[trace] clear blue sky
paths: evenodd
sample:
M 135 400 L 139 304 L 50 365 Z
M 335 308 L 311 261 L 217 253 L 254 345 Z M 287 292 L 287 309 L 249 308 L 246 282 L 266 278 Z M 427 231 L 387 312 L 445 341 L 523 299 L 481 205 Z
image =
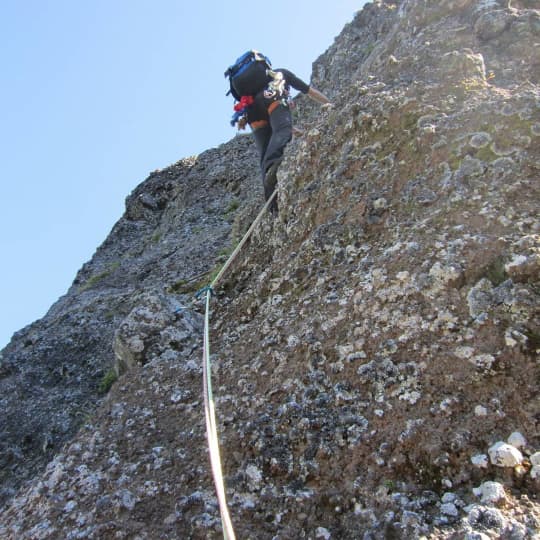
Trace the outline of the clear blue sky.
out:
M 90 258 L 124 211 L 124 198 L 152 171 L 228 141 L 235 133 L 228 123 L 232 110 L 232 100 L 224 95 L 228 87 L 222 73 L 242 52 L 253 47 L 267 54 L 275 66 L 288 67 L 309 83 L 312 62 L 332 44 L 334 38 L 365 2 L 360 0 L 305 0 L 261 2 L 188 2 L 180 0 L 3 0 L 0 5 L 0 131 L 1 185 L 0 348 L 6 345 L 14 332 L 43 316 L 51 305 L 68 290 L 80 266 Z

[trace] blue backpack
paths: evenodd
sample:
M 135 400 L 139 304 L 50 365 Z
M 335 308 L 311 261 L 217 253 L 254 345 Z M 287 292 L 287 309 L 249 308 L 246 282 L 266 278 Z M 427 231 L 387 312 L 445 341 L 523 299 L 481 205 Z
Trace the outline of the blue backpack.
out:
M 267 70 L 271 69 L 271 62 L 267 57 L 255 50 L 250 50 L 239 57 L 233 65 L 228 68 L 224 75 L 229 78 L 230 88 L 226 95 L 232 94 L 237 101 L 240 101 L 242 96 L 254 96 L 259 92 L 263 90 L 272 79 L 268 74 Z

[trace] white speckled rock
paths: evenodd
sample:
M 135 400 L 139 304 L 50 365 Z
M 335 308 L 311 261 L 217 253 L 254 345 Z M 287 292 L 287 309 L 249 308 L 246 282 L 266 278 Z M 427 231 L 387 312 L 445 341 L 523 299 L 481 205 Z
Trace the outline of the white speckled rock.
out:
M 493 286 L 489 280 L 483 277 L 475 286 L 471 288 L 467 295 L 467 301 L 469 308 L 470 315 L 472 318 L 476 318 L 489 309 L 492 303 Z
M 465 537 L 465 540 L 490 540 L 489 536 L 481 532 L 474 531 L 474 532 L 467 533 Z
M 481 498 L 481 502 L 485 504 L 490 504 L 496 503 L 500 501 L 505 500 L 506 496 L 505 491 L 503 485 L 497 482 L 487 481 L 482 484 L 477 488 L 473 488 L 473 493 L 477 496 Z
M 258 468 L 254 465 L 249 465 L 246 469 L 246 474 L 247 474 L 254 485 L 257 486 L 261 483 L 262 477 L 262 473 L 259 468 Z
M 530 472 L 530 474 L 531 478 L 540 480 L 540 452 L 536 452 L 530 456 L 530 461 L 533 466 Z
M 437 262 L 430 268 L 429 274 L 435 281 L 438 286 L 442 288 L 446 286 L 451 286 L 459 281 L 462 274 L 462 270 L 455 266 L 444 266 Z
M 521 452 L 515 447 L 501 441 L 499 441 L 489 448 L 488 452 L 490 457 L 491 463 L 500 467 L 513 467 L 520 464 L 523 459 Z
M 508 443 L 518 449 L 520 449 L 526 446 L 527 442 L 524 436 L 519 432 L 513 432 L 509 437 L 507 441 Z
M 457 517 L 459 512 L 455 504 L 451 502 L 449 503 L 442 504 L 440 510 L 442 514 L 449 516 Z
M 477 416 L 487 416 L 487 409 L 483 406 L 480 405 L 476 406 L 474 410 L 474 414 Z
M 471 457 L 471 463 L 475 466 L 481 468 L 487 468 L 489 464 L 488 456 L 484 454 L 480 454 Z
M 474 348 L 467 346 L 460 346 L 455 349 L 454 353 L 458 358 L 465 359 L 469 359 L 473 356 L 474 352 Z
M 470 359 L 469 361 L 475 365 L 479 369 L 487 370 L 491 369 L 496 359 L 490 354 L 480 354 L 482 355 L 477 355 Z
M 505 265 L 505 270 L 512 279 L 516 281 L 522 281 L 539 274 L 538 273 L 540 268 L 540 256 L 536 253 L 529 256 L 519 255 L 515 255 L 511 261 Z
M 324 540 L 328 540 L 331 538 L 331 534 L 330 533 L 326 528 L 322 527 L 318 527 L 316 531 L 316 538 L 323 538 Z
M 521 266 L 519 265 L 523 265 L 527 260 L 527 257 L 526 257 L 522 255 L 515 255 L 514 257 L 509 263 L 505 264 L 505 271 L 508 273 L 512 272 L 515 268 Z

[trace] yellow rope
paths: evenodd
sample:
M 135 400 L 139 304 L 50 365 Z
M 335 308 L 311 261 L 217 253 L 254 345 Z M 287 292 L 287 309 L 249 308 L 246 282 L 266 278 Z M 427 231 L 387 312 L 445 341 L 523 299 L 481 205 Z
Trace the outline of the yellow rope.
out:
M 211 283 L 209 288 L 214 288 L 217 283 L 222 277 L 226 271 L 230 266 L 249 237 L 258 224 L 261 220 L 264 214 L 269 207 L 278 192 L 275 189 L 271 196 L 266 202 L 264 206 L 244 236 L 231 254 L 229 258 L 224 265 L 217 275 Z

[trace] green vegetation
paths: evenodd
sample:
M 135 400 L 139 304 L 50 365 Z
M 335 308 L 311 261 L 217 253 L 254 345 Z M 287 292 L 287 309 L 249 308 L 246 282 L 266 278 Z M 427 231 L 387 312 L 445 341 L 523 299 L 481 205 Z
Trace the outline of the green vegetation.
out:
M 498 257 L 491 262 L 484 270 L 484 276 L 495 286 L 499 285 L 508 279 L 508 276 L 506 272 L 504 267 L 505 265 L 503 257 Z
M 394 491 L 395 487 L 395 483 L 393 480 L 389 479 L 385 479 L 383 483 L 384 487 L 390 492 Z
M 101 394 L 106 394 L 117 380 L 118 376 L 115 370 L 112 367 L 103 377 L 98 387 L 98 392 Z
M 494 161 L 497 157 L 497 155 L 493 152 L 489 146 L 487 146 L 477 150 L 476 154 L 476 158 L 477 158 L 485 162 L 489 162 Z
M 218 274 L 223 266 L 224 263 L 234 250 L 235 246 L 229 245 L 230 246 L 223 247 L 216 256 L 216 263 L 214 267 L 206 272 L 203 273 L 190 279 L 181 279 L 167 287 L 167 292 L 171 294 L 183 294 L 194 293 L 198 291 L 202 288 L 210 284 Z
M 218 254 L 217 259 L 218 261 L 222 260 L 225 261 L 230 255 L 233 251 L 234 250 L 234 246 L 230 245 L 222 248 Z
M 171 293 L 172 294 L 181 294 L 186 292 L 192 288 L 190 286 L 188 289 L 189 282 L 188 280 L 182 279 L 181 279 L 168 287 L 167 292 Z
M 120 266 L 120 262 L 116 261 L 109 266 L 106 270 L 100 273 L 90 277 L 80 288 L 80 291 L 85 291 L 93 287 L 98 283 L 115 272 Z
M 228 220 L 232 220 L 235 212 L 239 208 L 240 204 L 241 203 L 237 200 L 239 199 L 233 199 L 229 204 L 228 206 L 224 212 L 224 217 Z
M 233 213 L 234 212 L 239 208 L 240 204 L 238 200 L 237 199 L 233 199 L 230 203 L 225 212 L 227 214 Z

